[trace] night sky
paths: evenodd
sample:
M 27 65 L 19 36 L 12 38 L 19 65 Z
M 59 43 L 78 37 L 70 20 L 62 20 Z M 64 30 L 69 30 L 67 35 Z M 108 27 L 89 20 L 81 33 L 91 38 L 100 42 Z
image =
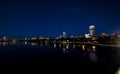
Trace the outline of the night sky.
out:
M 38 37 L 42 36 L 47 37 L 49 36 L 54 37 L 58 37 L 64 30 L 67 34 L 67 36 L 73 35 L 80 36 L 78 35 L 83 35 L 87 33 L 89 33 L 89 25 L 93 24 L 94 26 L 95 24 L 95 31 L 96 35 L 97 35 L 103 32 L 106 33 L 111 33 L 115 32 L 120 33 L 120 1 L 118 0 L 0 0 L 0 37 L 2 36 L 15 37 L 19 38 L 24 37 L 29 37 L 34 36 Z

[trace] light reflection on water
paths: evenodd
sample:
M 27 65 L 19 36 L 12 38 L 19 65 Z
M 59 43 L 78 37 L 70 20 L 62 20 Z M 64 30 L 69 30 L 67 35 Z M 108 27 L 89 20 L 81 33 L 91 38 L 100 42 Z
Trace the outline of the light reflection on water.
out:
M 102 51 L 104 49 L 99 49 L 99 50 L 103 54 L 100 53 L 99 55 L 101 56 L 98 56 L 98 54 L 99 52 L 98 53 L 98 46 L 92 46 L 82 45 L 76 44 L 62 43 L 56 44 L 58 43 L 50 44 L 49 43 L 41 44 L 33 42 L 29 43 L 27 42 L 22 43 L 26 46 L 28 45 L 35 46 L 44 46 L 44 45 L 49 47 L 50 45 L 51 48 L 58 49 L 58 48 L 61 49 L 62 53 L 65 54 L 71 53 L 71 49 L 73 51 L 77 51 L 75 50 L 80 51 L 80 55 L 83 55 L 85 58 L 87 56 L 89 59 L 90 60 L 93 62 L 97 62 L 100 61 L 100 63 L 102 62 L 100 60 L 102 59 L 104 60 L 102 61 L 107 61 L 105 60 L 109 58 L 109 57 L 104 59 L 103 59 L 104 57 L 104 55 L 106 55 L 109 56 L 107 55 L 112 54 L 114 55 L 110 55 L 113 56 L 115 56 L 115 60 L 118 60 L 119 62 L 120 58 L 119 60 L 120 56 L 120 54 L 119 56 L 120 52 L 117 51 L 120 51 L 120 50 L 117 49 L 113 50 L 117 52 L 115 53 L 113 54 L 114 53 L 110 52 L 110 51 L 109 49 L 106 49 L 105 48 L 105 53 L 106 51 L 107 50 L 108 52 L 109 50 L 109 52 L 106 53 L 104 54 L 104 51 L 102 52 Z M 17 43 L 15 43 L 1 42 L 0 41 L 0 46 L 5 46 L 10 44 L 13 45 Z M 120 69 L 119 67 L 115 74 L 120 74 Z M 117 64 L 114 62 L 115 65 L 119 65 L 120 63 Z M 111 60 L 110 61 L 112 64 Z M 108 60 L 107 62 L 109 62 Z
M 85 45 L 69 44 L 70 43 L 62 43 L 56 44 L 58 43 L 55 43 L 51 44 L 52 46 L 53 44 L 53 48 L 61 48 L 64 54 L 65 53 L 69 53 L 70 48 L 71 49 L 75 49 L 78 48 L 84 50 L 82 51 L 86 51 L 84 53 L 86 54 L 87 51 L 89 53 L 87 54 L 92 61 L 97 61 L 96 52 L 96 46 L 89 46 L 89 47 Z M 24 45 L 28 45 L 31 44 L 29 45 L 34 46 L 41 45 L 39 46 L 44 45 L 44 44 L 41 44 L 33 42 L 29 43 L 30 42 L 24 42 Z M 49 46 L 50 44 L 49 43 L 44 43 L 46 44 L 45 45 Z
M 75 43 L 74 45 L 73 43 L 73 49 L 77 48 L 76 47 Z
M 96 46 L 92 46 L 92 48 L 88 56 L 89 56 L 90 59 L 95 62 L 97 61 L 96 48 Z
M 16 42 L 0 42 L 0 45 L 4 46 L 9 45 L 14 45 L 18 43 Z
M 69 53 L 70 48 L 71 49 L 75 50 L 74 49 L 78 48 L 84 50 L 82 51 L 86 51 L 84 52 L 83 53 L 84 56 L 88 56 L 90 60 L 96 62 L 98 59 L 96 53 L 96 46 L 91 46 L 87 47 L 86 45 L 81 45 L 79 46 L 75 44 L 67 44 L 69 43 L 58 44 L 54 43 L 53 46 L 55 48 L 61 48 L 63 51 L 63 53 Z M 87 51 L 87 55 L 86 53 Z
M 83 52 L 85 49 L 85 45 L 82 45 Z

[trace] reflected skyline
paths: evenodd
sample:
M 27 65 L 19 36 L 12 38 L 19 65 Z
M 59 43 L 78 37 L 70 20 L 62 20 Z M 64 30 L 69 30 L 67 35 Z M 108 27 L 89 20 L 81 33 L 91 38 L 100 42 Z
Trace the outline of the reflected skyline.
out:
M 97 57 L 96 50 L 96 46 L 92 46 L 92 48 L 88 56 L 92 61 L 97 62 L 98 58 Z
M 41 55 L 46 57 L 43 57 L 44 60 L 44 58 L 46 59 L 50 58 L 49 60 L 53 59 L 52 63 L 55 60 L 59 59 L 59 61 L 67 61 L 68 63 L 71 62 L 72 64 L 76 64 L 76 61 L 78 65 L 80 62 L 80 64 L 84 62 L 85 60 L 85 65 L 89 63 L 95 63 L 100 64 L 98 63 L 104 64 L 104 63 L 108 64 L 109 63 L 113 65 L 115 65 L 115 67 L 119 65 L 120 65 L 119 61 L 119 57 L 120 55 L 118 51 L 120 50 L 117 47 L 116 49 L 118 50 L 115 50 L 110 47 L 104 47 L 92 45 L 83 45 L 71 43 L 54 43 L 54 44 L 46 42 L 47 43 L 43 43 L 29 42 L 24 42 L 22 43 L 20 44 L 20 48 L 21 47 L 25 49 L 23 50 L 21 48 L 18 50 L 14 49 L 19 52 L 20 51 L 22 51 L 18 54 L 22 55 L 21 53 L 23 52 L 24 54 L 25 57 L 26 53 L 28 55 L 27 56 L 31 56 L 32 54 L 32 57 L 34 52 L 35 59 L 37 56 L 37 60 L 41 58 Z M 7 48 L 7 46 L 11 44 L 12 48 L 12 49 L 17 46 L 19 46 L 19 44 L 20 43 L 12 43 L 0 42 L 0 47 L 2 47 L 2 46 L 6 48 Z M 28 49 L 29 49 L 29 50 L 25 50 Z M 47 62 L 49 62 L 48 60 Z M 83 62 L 81 62 L 82 60 Z M 22 44 L 22 47 L 21 45 Z M 24 47 L 25 45 L 25 48 Z M 28 46 L 30 47 L 27 47 Z M 23 51 L 26 51 L 24 52 Z M 40 52 L 37 52 L 38 51 Z M 30 54 L 28 54 L 27 53 L 28 53 Z M 30 51 L 30 53 L 29 52 Z
M 74 49 L 73 50 L 77 48 L 75 47 L 82 49 L 84 51 L 86 52 L 83 52 L 83 54 L 85 57 L 84 53 L 85 54 L 89 57 L 91 61 L 97 62 L 98 59 L 96 53 L 96 46 L 89 46 L 89 47 L 85 45 L 81 45 L 79 46 L 75 44 L 69 45 L 71 44 L 63 43 L 62 46 L 62 48 L 58 46 L 58 47 L 57 46 L 57 44 L 55 44 L 54 43 L 54 48 L 59 48 L 61 48 L 63 51 L 63 53 L 69 53 L 70 48 Z M 61 44 L 58 44 L 59 45 L 61 46 Z M 88 52 L 88 54 L 85 53 Z
M 72 52 L 78 50 L 82 53 L 83 56 L 88 56 L 88 58 L 92 61 L 96 62 L 98 60 L 97 55 L 96 51 L 97 53 L 97 46 L 92 46 L 94 45 L 89 46 L 85 45 L 74 44 L 64 43 L 53 43 L 55 44 L 48 43 L 46 42 L 45 44 L 34 42 L 29 42 L 25 41 L 25 42 L 21 44 L 26 45 L 36 46 L 40 46 L 40 47 L 45 45 L 52 48 L 58 49 L 59 47 L 60 51 L 62 51 L 64 54 L 71 53 L 71 51 L 72 49 Z M 20 43 L 14 42 L 9 42 L 11 43 L 7 42 L 0 42 L 0 46 L 3 45 L 1 46 L 6 46 L 12 44 L 10 45 L 15 45 Z M 120 55 L 116 54 L 119 56 L 120 56 Z M 116 59 L 118 59 L 117 57 Z

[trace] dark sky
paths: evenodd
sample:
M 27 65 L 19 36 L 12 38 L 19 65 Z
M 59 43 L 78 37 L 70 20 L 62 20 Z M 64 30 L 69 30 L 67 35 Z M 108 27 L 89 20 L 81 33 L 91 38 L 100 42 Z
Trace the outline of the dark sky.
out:
M 60 35 L 64 31 L 66 32 L 68 36 L 73 35 L 84 35 L 85 33 L 89 33 L 89 25 L 94 24 L 96 29 L 95 30 L 96 34 L 99 34 L 103 32 L 107 33 L 118 32 L 119 34 L 120 30 L 120 1 L 118 0 L 0 0 L 0 36 L 4 36 L 5 35 L 11 37 L 23 37 L 38 36 L 36 37 L 43 36 L 47 37 L 49 36 L 56 37 Z

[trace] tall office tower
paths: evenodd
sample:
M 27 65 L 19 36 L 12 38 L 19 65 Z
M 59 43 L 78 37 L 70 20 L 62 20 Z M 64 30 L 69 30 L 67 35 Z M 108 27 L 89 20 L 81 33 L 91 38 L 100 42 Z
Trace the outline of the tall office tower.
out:
M 94 37 L 95 32 L 94 29 L 95 31 L 95 26 L 94 25 L 90 25 L 89 28 L 90 33 L 90 37 Z
M 66 38 L 66 32 L 63 32 L 63 38 Z

